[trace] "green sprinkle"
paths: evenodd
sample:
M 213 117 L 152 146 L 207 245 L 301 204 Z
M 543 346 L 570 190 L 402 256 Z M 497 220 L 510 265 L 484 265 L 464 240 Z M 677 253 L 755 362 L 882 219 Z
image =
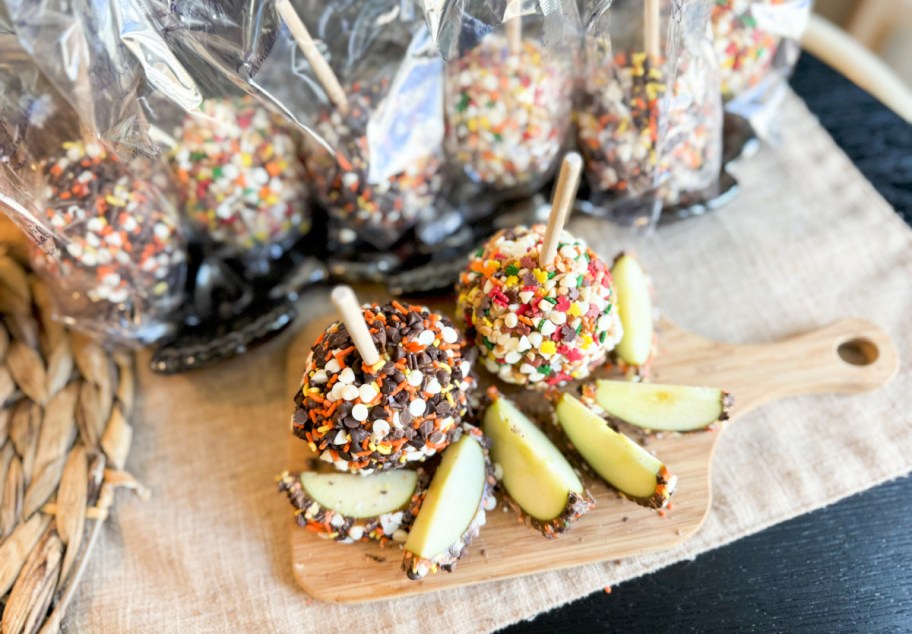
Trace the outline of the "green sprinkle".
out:
M 552 271 L 547 274 L 547 279 L 549 279 L 549 280 L 555 277 L 557 273 L 555 272 L 557 271 Z
M 489 349 L 487 350 L 493 350 L 494 346 L 494 343 L 493 343 L 486 338 L 488 337 L 483 337 L 483 341 L 484 345 Z
M 604 314 L 606 315 L 610 313 L 613 307 L 613 305 L 609 303 L 603 313 Z
M 583 287 L 584 277 L 581 273 L 577 278 L 577 282 L 576 286 L 579 287 Z
M 559 302 L 558 301 L 556 298 L 550 297 L 545 297 L 544 300 L 554 305 L 555 305 Z
M 537 368 L 537 372 L 544 375 L 548 375 L 552 373 L 552 368 L 548 365 L 542 365 Z
M 481 247 L 477 249 L 475 253 L 475 257 L 480 257 L 483 255 L 484 251 L 483 247 Z
M 197 152 L 199 151 L 195 152 L 191 152 L 190 157 L 191 160 L 195 161 L 199 161 L 205 159 L 207 156 L 207 154 L 203 152 Z
M 575 329 L 577 334 L 580 334 L 582 327 L 582 322 L 580 322 Z
M 520 270 L 517 266 L 511 264 L 511 265 L 507 266 L 505 270 L 505 273 L 509 276 L 517 276 Z
M 461 96 L 460 100 L 456 107 L 458 112 L 462 113 L 469 107 L 470 99 L 467 93 L 463 92 Z
M 216 166 L 218 167 L 214 167 L 212 171 L 213 179 L 217 179 L 222 177 L 223 175 L 223 170 L 221 166 Z
M 600 343 L 604 343 L 605 340 L 607 335 L 607 331 L 603 332 L 599 335 L 599 341 Z

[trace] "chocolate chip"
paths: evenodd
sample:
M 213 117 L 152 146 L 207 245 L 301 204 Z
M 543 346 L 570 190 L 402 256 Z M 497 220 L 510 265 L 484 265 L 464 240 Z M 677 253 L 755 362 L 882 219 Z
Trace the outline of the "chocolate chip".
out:
M 344 427 L 348 429 L 354 429 L 360 426 L 360 422 L 353 417 L 349 415 L 350 416 L 345 416 L 342 420 Z

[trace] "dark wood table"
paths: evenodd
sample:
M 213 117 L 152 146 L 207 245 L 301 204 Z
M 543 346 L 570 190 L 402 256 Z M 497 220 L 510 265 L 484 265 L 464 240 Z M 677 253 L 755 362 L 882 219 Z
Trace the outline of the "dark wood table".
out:
M 610 594 L 601 591 L 526 622 L 502 630 L 507 633 L 670 632 L 750 631 L 757 632 L 912 632 L 912 506 L 905 496 L 912 486 L 910 475 L 698 557 L 615 587 Z M 803 55 L 798 64 L 791 84 L 832 136 L 874 186 L 907 222 L 912 222 L 912 127 L 862 90 L 811 56 Z

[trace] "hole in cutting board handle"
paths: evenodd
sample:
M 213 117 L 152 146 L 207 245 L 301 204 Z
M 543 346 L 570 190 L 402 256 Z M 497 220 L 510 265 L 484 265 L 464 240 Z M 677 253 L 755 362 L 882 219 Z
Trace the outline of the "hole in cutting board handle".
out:
M 879 358 L 879 351 L 876 345 L 868 339 L 855 338 L 841 343 L 837 348 L 837 352 L 840 358 L 846 363 L 857 366 L 865 366 L 873 364 Z

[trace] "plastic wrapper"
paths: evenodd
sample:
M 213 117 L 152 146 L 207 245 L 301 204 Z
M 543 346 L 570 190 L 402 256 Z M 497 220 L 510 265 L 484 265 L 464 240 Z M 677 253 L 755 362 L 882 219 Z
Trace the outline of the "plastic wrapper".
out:
M 52 288 L 62 319 L 116 343 L 149 342 L 168 333 L 172 314 L 182 301 L 186 269 L 185 244 L 171 200 L 158 186 L 166 182 L 154 161 L 141 156 L 128 164 L 82 130 L 79 117 L 45 80 L 8 32 L 0 33 L 0 207 L 33 238 L 32 266 Z
M 678 69 L 666 60 L 675 60 L 681 47 L 682 33 L 679 21 L 670 19 L 672 6 L 669 0 L 659 1 L 656 13 L 647 26 L 648 3 L 641 0 L 598 0 L 588 5 L 585 42 L 586 61 L 576 113 L 577 143 L 584 158 L 590 203 L 594 212 L 625 224 L 649 227 L 656 221 L 661 207 L 659 191 L 667 172 L 662 155 L 667 138 L 668 119 L 674 75 Z
M 713 37 L 720 70 L 722 95 L 728 111 L 749 120 L 760 137 L 769 140 L 775 135 L 775 113 L 786 89 L 787 81 L 800 52 L 800 39 L 807 25 L 813 6 L 812 0 L 715 0 L 712 15 Z
M 446 128 L 444 145 L 453 185 L 447 197 L 472 217 L 491 212 L 502 201 L 533 194 L 552 177 L 568 143 L 572 142 L 571 127 L 573 79 L 580 56 L 581 23 L 575 1 L 557 0 L 551 2 L 523 1 L 454 0 L 442 3 L 426 1 L 423 7 L 436 44 L 446 60 L 445 99 Z
M 722 167 L 723 129 L 723 108 L 719 88 L 720 79 L 714 50 L 708 27 L 713 0 L 693 0 L 682 5 L 680 11 L 680 45 L 674 59 L 673 80 L 667 114 L 667 128 L 661 153 L 659 194 L 664 208 L 690 204 L 713 197 L 718 193 L 718 184 Z
M 160 154 L 154 127 L 161 110 L 173 103 L 191 111 L 199 105 L 201 97 L 194 83 L 151 27 L 137 0 L 112 0 L 108 2 L 93 2 L 89 0 L 4 0 L 19 43 L 62 97 L 67 100 L 80 119 L 84 134 L 103 140 L 106 146 L 128 157 L 138 153 L 153 156 Z

